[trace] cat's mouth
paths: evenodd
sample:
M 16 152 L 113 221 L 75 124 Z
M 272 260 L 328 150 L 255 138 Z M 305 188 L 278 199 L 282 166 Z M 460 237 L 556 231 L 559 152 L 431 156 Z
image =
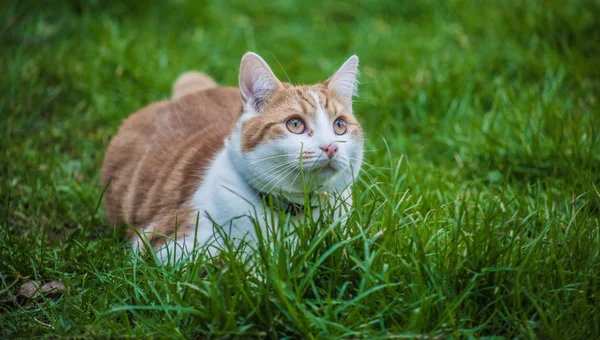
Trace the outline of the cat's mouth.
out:
M 328 170 L 335 171 L 339 170 L 337 168 L 331 160 L 328 160 L 323 168 L 323 170 Z

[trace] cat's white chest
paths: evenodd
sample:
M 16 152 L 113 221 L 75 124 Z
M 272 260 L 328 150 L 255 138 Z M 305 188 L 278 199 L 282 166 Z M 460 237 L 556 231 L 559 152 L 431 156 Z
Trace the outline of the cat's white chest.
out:
M 254 233 L 254 226 L 249 216 L 255 216 L 255 211 L 261 211 L 262 201 L 239 174 L 229 156 L 226 150 L 222 150 L 217 156 L 206 173 L 204 180 L 192 197 L 192 207 L 201 213 L 199 227 L 204 237 L 204 233 L 214 235 L 214 225 L 216 224 L 222 227 L 224 232 L 231 237 L 240 238 Z
M 226 236 L 234 240 L 245 240 L 251 242 L 255 241 L 255 223 L 253 219 L 260 222 L 264 220 L 264 211 L 261 198 L 246 182 L 235 167 L 226 148 L 219 152 L 209 168 L 206 172 L 201 184 L 195 191 L 191 199 L 192 210 L 198 213 L 198 220 L 187 228 L 183 235 L 178 236 L 177 242 L 170 242 L 157 252 L 157 257 L 163 262 L 172 262 L 182 257 L 183 254 L 189 253 L 196 249 L 204 249 L 214 256 L 223 245 L 223 237 Z M 177 254 L 176 259 L 173 258 L 172 254 Z

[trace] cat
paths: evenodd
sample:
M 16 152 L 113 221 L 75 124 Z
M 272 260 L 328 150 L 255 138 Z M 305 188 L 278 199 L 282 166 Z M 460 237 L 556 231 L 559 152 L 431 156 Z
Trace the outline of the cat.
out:
M 214 225 L 222 226 L 231 240 L 255 239 L 255 220 L 261 228 L 281 215 L 272 213 L 275 206 L 297 219 L 303 214 L 306 192 L 331 193 L 329 200 L 338 195 L 342 202 L 335 208 L 336 219 L 352 206 L 351 184 L 358 174 L 362 163 L 364 139 L 361 126 L 353 114 L 352 100 L 357 90 L 358 56 L 352 56 L 325 82 L 307 86 L 296 86 L 279 81 L 265 61 L 257 54 L 249 52 L 242 57 L 239 76 L 239 87 L 220 87 L 207 75 L 196 72 L 186 73 L 178 78 L 173 87 L 172 99 L 154 103 L 138 111 L 126 119 L 110 142 L 102 166 L 102 181 L 106 188 L 104 199 L 107 216 L 113 224 L 123 222 L 138 229 L 128 231 L 134 250 L 144 252 L 151 246 L 161 261 L 175 261 L 191 253 L 195 246 L 211 244 L 211 253 L 218 253 L 219 236 Z M 314 215 L 320 213 L 318 207 L 311 207 Z M 263 209 L 267 200 L 269 209 Z

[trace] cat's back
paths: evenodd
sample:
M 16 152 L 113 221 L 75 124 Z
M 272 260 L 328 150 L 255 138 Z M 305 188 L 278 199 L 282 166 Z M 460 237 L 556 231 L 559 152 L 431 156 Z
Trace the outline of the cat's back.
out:
M 138 227 L 148 223 L 155 217 L 181 208 L 189 198 L 202 179 L 205 169 L 218 151 L 222 148 L 225 139 L 231 132 L 242 111 L 242 105 L 239 89 L 231 87 L 218 87 L 186 95 L 177 99 L 154 103 L 136 112 L 125 120 L 111 141 L 105 156 L 102 172 L 102 180 L 105 185 L 110 181 L 105 194 L 105 205 L 109 219 L 114 223 L 121 221 Z

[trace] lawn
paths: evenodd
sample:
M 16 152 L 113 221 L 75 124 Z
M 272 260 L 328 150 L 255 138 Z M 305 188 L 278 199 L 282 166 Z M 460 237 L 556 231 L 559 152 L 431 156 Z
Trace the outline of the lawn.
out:
M 0 337 L 67 337 L 414 338 L 460 338 L 496 336 L 506 338 L 600 338 L 600 1 L 595 1 L 319 1 L 158 1 L 70 1 L 8 1 L 0 4 Z M 366 134 L 366 164 L 354 191 L 356 204 L 344 226 L 324 218 L 302 224 L 298 249 L 285 244 L 257 253 L 252 271 L 234 251 L 224 253 L 220 266 L 205 258 L 172 266 L 156 266 L 151 260 L 132 258 L 125 238 L 126 226 L 111 226 L 101 204 L 100 169 L 105 149 L 124 117 L 145 105 L 169 97 L 172 81 L 185 70 L 196 69 L 210 74 L 221 84 L 236 86 L 240 57 L 248 50 L 261 54 L 281 79 L 305 84 L 324 80 L 352 53 L 360 56 L 360 88 L 354 108 Z M 17 296 L 20 286 L 30 281 L 63 281 L 66 291 L 33 298 Z

